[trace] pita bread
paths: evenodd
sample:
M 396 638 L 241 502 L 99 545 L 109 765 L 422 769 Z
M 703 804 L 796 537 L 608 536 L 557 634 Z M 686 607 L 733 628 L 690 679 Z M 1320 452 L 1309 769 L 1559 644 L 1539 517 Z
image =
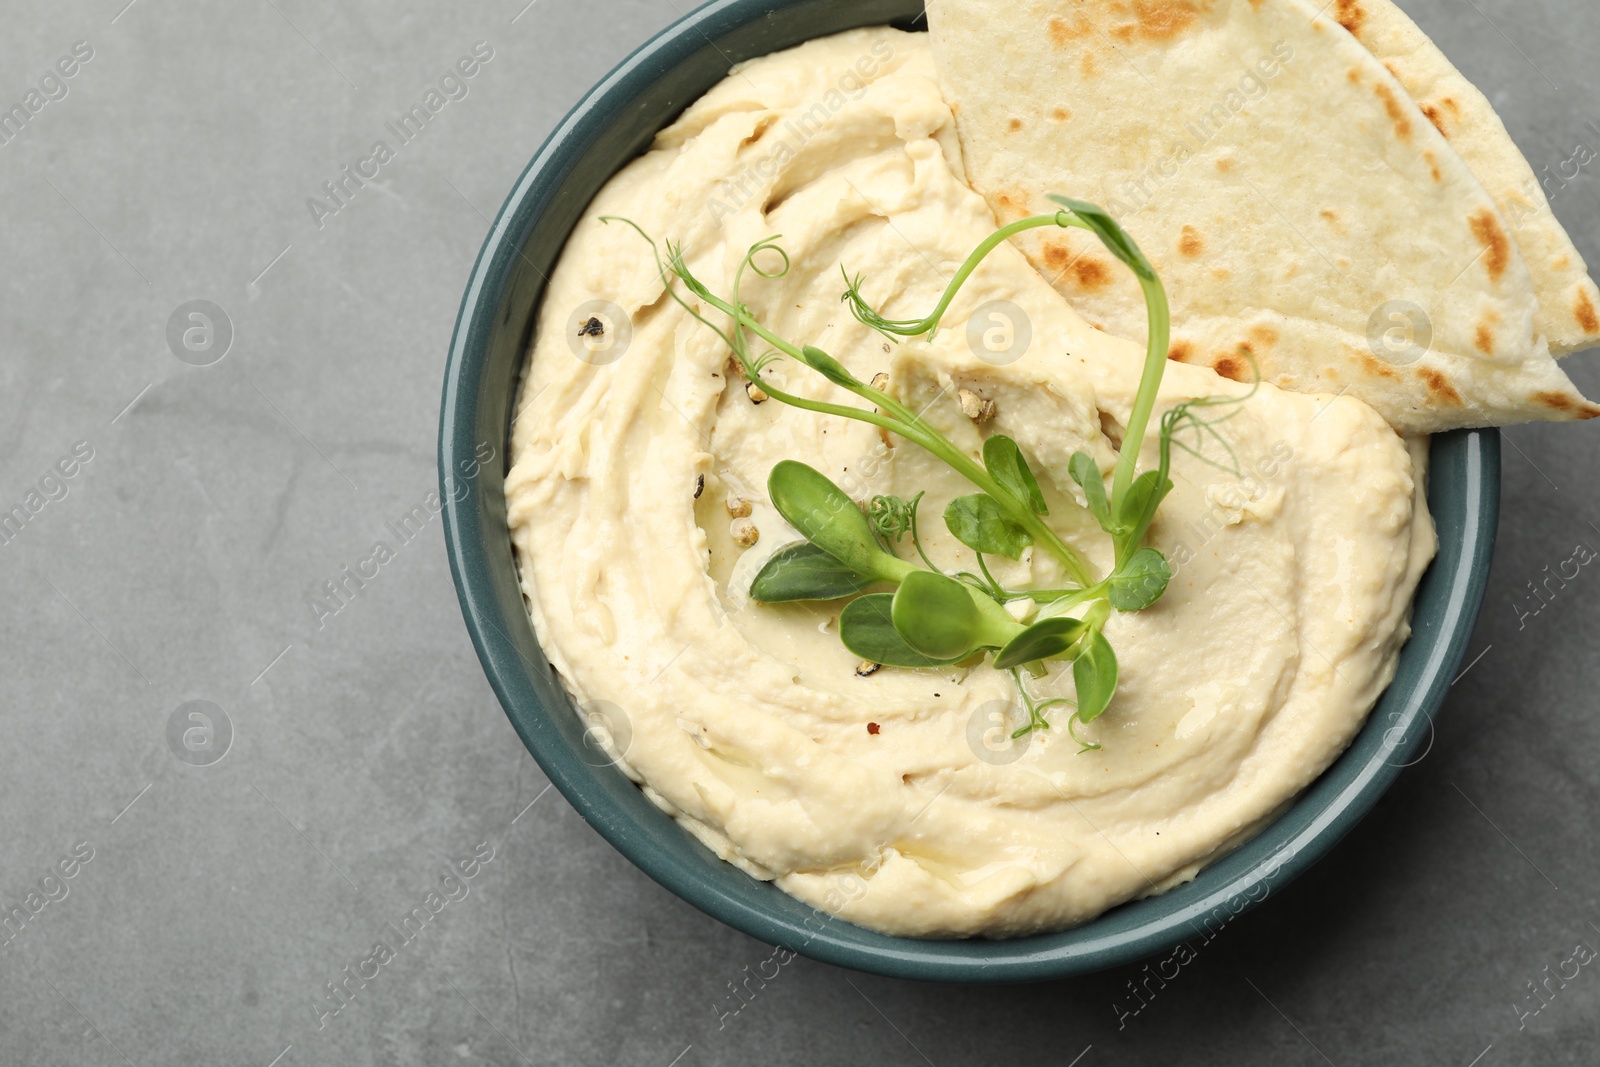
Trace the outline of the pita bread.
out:
M 1489 101 L 1453 65 L 1417 25 L 1390 0 L 1336 0 L 1331 15 L 1393 73 L 1426 116 L 1447 139 L 1497 203 L 1530 270 L 1539 304 L 1534 320 L 1535 332 L 1544 335 L 1556 357 L 1600 343 L 1600 291 L 1589 277 L 1584 260 L 1557 219 L 1530 164 L 1515 145 Z
M 1482 184 L 1383 64 L 1335 21 L 1301 0 L 928 0 L 931 39 L 943 91 L 955 108 L 968 178 L 1004 221 L 1053 209 L 1045 194 L 1058 193 L 1098 202 L 1116 215 L 1161 273 L 1173 306 L 1173 358 L 1207 365 L 1238 381 L 1254 375 L 1299 392 L 1357 395 L 1405 433 L 1600 414 L 1572 385 L 1535 329 L 1536 285 L 1501 212 Z M 1141 295 L 1090 237 L 1076 232 L 1034 231 L 1018 241 L 1035 265 L 1093 324 L 1136 341 L 1146 337 Z

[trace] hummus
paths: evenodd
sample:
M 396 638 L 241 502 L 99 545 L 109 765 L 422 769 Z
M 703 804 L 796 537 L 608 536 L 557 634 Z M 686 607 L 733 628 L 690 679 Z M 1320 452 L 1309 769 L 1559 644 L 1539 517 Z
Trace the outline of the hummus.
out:
M 927 453 L 863 424 L 751 399 L 720 338 L 671 299 L 639 234 L 600 215 L 626 216 L 659 240 L 680 242 L 697 277 L 724 295 L 748 246 L 777 233 L 793 262 L 783 278 L 745 278 L 743 298 L 779 336 L 825 348 L 864 380 L 887 371 L 893 391 L 975 456 L 988 432 L 1009 434 L 1033 463 L 1060 535 L 1104 574 L 1112 551 L 1066 472 L 1070 455 L 1085 449 L 1109 471 L 1138 386 L 1143 350 L 1089 326 L 1016 250 L 1002 246 L 972 275 L 933 339 L 892 345 L 857 322 L 840 301 L 842 263 L 891 318 L 924 315 L 968 252 L 997 227 L 987 203 L 966 184 L 955 128 L 922 36 L 875 28 L 823 39 L 739 66 L 602 189 L 574 232 L 547 289 L 515 423 L 507 516 L 536 633 L 579 706 L 597 717 L 608 753 L 649 797 L 722 858 L 831 914 L 892 935 L 1009 937 L 1081 924 L 1114 904 L 1175 886 L 1255 832 L 1345 749 L 1390 678 L 1408 630 L 1409 599 L 1436 543 L 1420 485 L 1425 441 L 1409 445 L 1361 401 L 1259 388 L 1214 427 L 1225 441 L 1184 438 L 1201 456 L 1174 448 L 1173 490 L 1149 535 L 1176 572 L 1164 597 L 1146 611 L 1112 615 L 1106 632 L 1121 661 L 1121 687 L 1107 713 L 1077 733 L 1103 747 L 1083 753 L 1059 726 L 1009 741 L 1026 717 L 1009 676 L 990 667 L 865 671 L 836 635 L 840 603 L 761 605 L 749 601 L 749 581 L 772 552 L 798 539 L 764 498 L 768 472 L 782 458 L 809 462 L 856 498 L 927 491 L 919 513 L 927 551 L 948 570 L 975 566 L 939 520 L 947 501 L 973 488 Z M 1157 412 L 1189 398 L 1248 393 L 1205 367 L 1168 365 Z M 782 361 L 769 372 L 801 395 L 856 402 L 806 367 Z M 1008 584 L 1060 582 L 1053 559 L 1030 554 L 995 571 Z M 1072 695 L 1071 669 L 1056 661 L 1035 695 Z M 1140 467 L 1157 462 L 1152 431 Z

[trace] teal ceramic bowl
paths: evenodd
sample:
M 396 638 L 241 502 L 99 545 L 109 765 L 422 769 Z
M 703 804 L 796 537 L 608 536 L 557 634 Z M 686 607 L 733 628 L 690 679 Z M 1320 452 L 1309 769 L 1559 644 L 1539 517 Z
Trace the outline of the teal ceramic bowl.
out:
M 1499 438 L 1495 431 L 1453 433 L 1434 438 L 1429 496 L 1440 534 L 1440 550 L 1415 599 L 1414 631 L 1392 684 L 1348 752 L 1256 838 L 1171 892 L 1117 907 L 1079 929 L 1012 940 L 915 940 L 884 935 L 830 918 L 721 861 L 653 806 L 621 772 L 598 763 L 584 744 L 584 725 L 545 658 L 526 614 L 506 525 L 502 479 L 511 412 L 545 277 L 586 204 L 609 177 L 647 146 L 655 133 L 726 74 L 731 64 L 849 28 L 888 23 L 919 29 L 921 0 L 717 0 L 687 16 L 635 52 L 586 95 L 535 154 L 494 221 L 467 286 L 452 341 L 443 390 L 439 454 L 447 547 L 465 621 L 489 679 L 515 728 L 549 778 L 593 827 L 652 878 L 696 907 L 757 939 L 827 962 L 895 977 L 970 982 L 1038 980 L 1088 972 L 1163 952 L 1185 939 L 1206 938 L 1309 867 L 1365 814 L 1424 742 L 1467 646 L 1488 573 L 1498 508 Z M 471 478 L 487 444 L 496 459 Z

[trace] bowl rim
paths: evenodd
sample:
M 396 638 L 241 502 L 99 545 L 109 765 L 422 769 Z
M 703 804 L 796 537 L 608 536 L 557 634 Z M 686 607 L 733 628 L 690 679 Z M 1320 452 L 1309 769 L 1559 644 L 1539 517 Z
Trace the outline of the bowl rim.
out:
M 580 99 L 536 151 L 499 209 L 472 269 L 452 334 L 441 399 L 439 473 L 445 546 L 466 627 L 490 684 L 529 752 L 581 816 L 627 858 L 675 895 L 752 937 L 833 964 L 890 976 L 939 981 L 1031 981 L 1085 973 L 1143 958 L 1177 946 L 1207 928 L 1208 919 L 1229 922 L 1308 869 L 1365 815 L 1432 734 L 1433 720 L 1465 654 L 1486 584 L 1498 516 L 1500 439 L 1495 429 L 1460 431 L 1434 437 L 1430 506 L 1443 485 L 1440 469 L 1459 481 L 1460 542 L 1440 536 L 1440 549 L 1412 603 L 1434 605 L 1441 616 L 1417 619 L 1395 677 L 1345 753 L 1248 842 L 1211 864 L 1184 887 L 1117 907 L 1075 929 L 1002 941 L 913 939 L 881 934 L 845 923 L 809 928 L 721 889 L 606 797 L 593 775 L 618 772 L 589 764 L 547 724 L 552 715 L 574 715 L 571 707 L 546 708 L 535 690 L 530 671 L 549 666 L 531 663 L 512 638 L 495 592 L 494 538 L 510 547 L 504 520 L 503 479 L 509 450 L 483 469 L 500 477 L 458 477 L 477 453 L 489 347 L 519 257 L 549 205 L 535 204 L 568 175 L 591 141 L 628 102 L 647 92 L 665 64 L 682 63 L 724 33 L 782 9 L 837 4 L 837 0 L 715 0 L 675 21 L 624 59 Z M 1111 914 L 1151 915 L 1098 932 Z M 1390 724 L 1374 737 L 1382 712 Z M 519 625 L 533 629 L 524 609 Z M 1396 690 L 1406 669 L 1405 693 Z

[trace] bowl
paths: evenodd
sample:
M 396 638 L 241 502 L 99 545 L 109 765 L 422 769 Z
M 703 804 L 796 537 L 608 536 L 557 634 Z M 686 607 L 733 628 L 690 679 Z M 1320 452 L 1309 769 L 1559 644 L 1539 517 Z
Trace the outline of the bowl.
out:
M 921 0 L 716 0 L 681 19 L 637 50 L 583 97 L 534 155 L 494 220 L 467 285 L 450 347 L 442 398 L 439 458 L 446 544 L 465 622 L 489 680 L 520 737 L 546 774 L 588 823 L 652 878 L 691 904 L 753 937 L 829 963 L 889 976 L 963 982 L 1040 980 L 1087 972 L 1158 954 L 1187 939 L 1209 936 L 1308 868 L 1362 817 L 1431 735 L 1432 723 L 1463 657 L 1485 588 L 1498 512 L 1500 443 L 1497 431 L 1460 431 L 1433 438 L 1429 499 L 1439 531 L 1439 552 L 1415 595 L 1412 635 L 1399 660 L 1396 676 L 1349 750 L 1260 834 L 1179 888 L 1119 906 L 1077 929 L 1010 940 L 919 940 L 886 935 L 831 918 L 720 860 L 652 804 L 630 780 L 585 745 L 585 725 L 543 654 L 527 615 L 506 523 L 503 487 L 510 419 L 543 285 L 575 223 L 597 190 L 688 105 L 725 76 L 732 64 L 847 29 L 886 23 L 920 29 Z

